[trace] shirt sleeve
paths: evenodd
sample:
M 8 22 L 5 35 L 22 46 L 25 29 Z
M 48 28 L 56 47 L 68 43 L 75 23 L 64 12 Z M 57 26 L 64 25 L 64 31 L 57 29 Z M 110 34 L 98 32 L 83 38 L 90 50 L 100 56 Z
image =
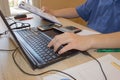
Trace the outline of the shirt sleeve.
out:
M 78 14 L 78 15 L 86 21 L 88 21 L 89 18 L 92 10 L 93 10 L 94 5 L 96 0 L 87 0 L 84 4 L 77 7 L 76 6 L 76 10 Z

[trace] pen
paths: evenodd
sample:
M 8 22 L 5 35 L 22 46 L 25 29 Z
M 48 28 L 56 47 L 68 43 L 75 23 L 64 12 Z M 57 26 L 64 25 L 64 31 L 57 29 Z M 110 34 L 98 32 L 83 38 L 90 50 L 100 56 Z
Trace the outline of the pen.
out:
M 107 49 L 101 48 L 103 49 L 97 49 L 96 52 L 120 52 L 120 48 L 105 48 Z
M 21 18 L 18 20 L 28 20 L 33 18 L 34 17 L 31 17 L 27 18 Z

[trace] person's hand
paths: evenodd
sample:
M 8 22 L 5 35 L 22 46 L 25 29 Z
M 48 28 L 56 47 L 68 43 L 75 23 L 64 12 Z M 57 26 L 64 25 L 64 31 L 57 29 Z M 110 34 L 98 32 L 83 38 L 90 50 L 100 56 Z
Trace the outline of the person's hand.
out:
M 74 49 L 80 50 L 83 51 L 88 49 L 91 48 L 92 40 L 90 40 L 90 37 L 86 36 L 82 36 L 74 34 L 75 33 L 71 33 L 65 32 L 67 33 L 64 33 L 60 35 L 55 36 L 48 45 L 48 47 L 52 47 L 53 46 L 54 47 L 54 51 L 58 51 L 57 50 L 61 45 L 66 44 L 68 44 L 64 46 L 58 53 L 61 54 L 69 50 Z
M 48 8 L 43 6 L 42 8 L 41 8 L 43 12 L 50 13 L 48 14 L 54 15 L 54 10 Z

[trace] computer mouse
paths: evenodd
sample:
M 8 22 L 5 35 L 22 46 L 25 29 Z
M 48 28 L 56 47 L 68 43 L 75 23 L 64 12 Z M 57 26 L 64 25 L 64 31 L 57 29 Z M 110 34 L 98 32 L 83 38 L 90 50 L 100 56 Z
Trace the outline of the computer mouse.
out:
M 22 14 L 14 16 L 15 19 L 26 18 L 28 16 L 25 14 Z

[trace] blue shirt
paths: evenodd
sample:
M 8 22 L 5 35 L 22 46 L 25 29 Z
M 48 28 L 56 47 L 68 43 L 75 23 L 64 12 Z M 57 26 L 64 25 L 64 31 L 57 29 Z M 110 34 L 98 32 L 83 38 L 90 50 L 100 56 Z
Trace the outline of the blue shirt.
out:
M 107 33 L 116 32 L 120 31 L 120 0 L 87 0 L 86 3 L 80 6 L 76 7 L 76 11 L 78 12 L 79 16 L 83 18 L 84 20 L 88 22 L 87 26 L 91 28 L 92 29 L 93 29 L 102 33 Z

